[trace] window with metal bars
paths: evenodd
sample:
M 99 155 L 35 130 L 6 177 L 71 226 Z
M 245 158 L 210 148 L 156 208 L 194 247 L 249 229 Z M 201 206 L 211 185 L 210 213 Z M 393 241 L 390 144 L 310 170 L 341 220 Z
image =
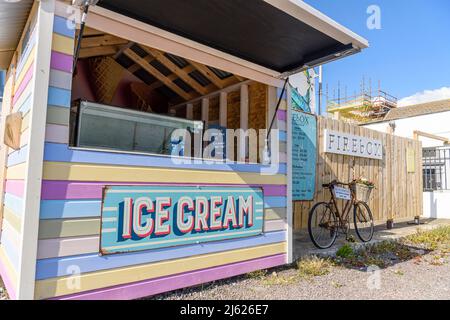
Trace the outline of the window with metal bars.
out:
M 424 191 L 431 191 L 450 190 L 450 147 L 434 147 L 432 148 L 423 148 L 423 187 Z

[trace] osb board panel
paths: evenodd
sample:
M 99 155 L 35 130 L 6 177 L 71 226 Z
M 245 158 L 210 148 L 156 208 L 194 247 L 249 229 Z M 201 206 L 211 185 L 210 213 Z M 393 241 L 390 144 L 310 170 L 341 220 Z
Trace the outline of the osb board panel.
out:
M 237 129 L 240 128 L 240 93 L 239 91 L 235 91 L 227 94 L 227 128 L 233 129 Z
M 218 96 L 211 98 L 209 101 L 209 116 L 208 118 L 210 122 L 217 121 L 219 120 L 219 113 L 220 109 L 219 102 L 219 96 Z
M 398 137 L 356 126 L 340 121 L 319 117 L 318 122 L 318 154 L 315 197 L 313 201 L 302 201 L 294 202 L 294 228 L 298 230 L 307 227 L 308 216 L 310 208 L 317 202 L 330 200 L 329 191 L 321 187 L 323 183 L 328 183 L 334 179 L 344 182 L 348 182 L 355 178 L 364 177 L 374 182 L 376 186 L 372 193 L 369 205 L 372 211 L 375 221 L 385 221 L 389 218 L 397 219 L 404 218 L 412 218 L 422 214 L 422 147 L 419 141 Z M 324 129 L 333 130 L 377 139 L 383 141 L 383 160 L 377 160 L 333 154 L 324 154 L 323 149 L 324 138 L 323 133 Z M 415 149 L 416 171 L 407 173 L 407 156 L 408 148 Z M 342 208 L 342 200 L 338 207 Z
M 251 83 L 249 86 L 249 122 L 248 127 L 255 129 L 261 129 L 265 128 L 266 124 L 267 102 L 267 92 L 268 90 L 267 85 L 259 83 Z

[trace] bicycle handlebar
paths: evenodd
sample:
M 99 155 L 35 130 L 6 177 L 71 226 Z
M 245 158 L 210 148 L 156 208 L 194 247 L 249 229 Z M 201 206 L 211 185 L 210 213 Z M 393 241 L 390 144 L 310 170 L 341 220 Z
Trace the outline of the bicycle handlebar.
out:
M 330 183 L 326 184 L 322 184 L 322 187 L 327 188 L 331 187 L 335 185 L 351 186 L 350 185 L 350 183 L 346 183 L 340 182 L 336 180 L 331 181 Z

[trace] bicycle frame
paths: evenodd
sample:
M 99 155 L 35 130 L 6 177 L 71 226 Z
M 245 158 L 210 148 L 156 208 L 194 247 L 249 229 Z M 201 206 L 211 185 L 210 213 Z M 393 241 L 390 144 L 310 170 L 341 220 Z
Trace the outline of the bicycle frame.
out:
M 342 213 L 339 209 L 335 195 L 333 191 L 334 186 L 337 185 L 350 186 L 349 184 L 339 183 L 335 183 L 327 187 L 331 195 L 331 199 L 328 203 L 332 211 L 334 207 L 335 213 L 339 222 L 339 227 L 346 235 L 350 226 L 350 221 L 349 217 L 351 209 L 355 203 L 355 196 L 353 191 L 350 187 L 351 196 L 351 200 L 346 200 Z M 348 225 L 348 229 L 345 229 L 345 225 Z

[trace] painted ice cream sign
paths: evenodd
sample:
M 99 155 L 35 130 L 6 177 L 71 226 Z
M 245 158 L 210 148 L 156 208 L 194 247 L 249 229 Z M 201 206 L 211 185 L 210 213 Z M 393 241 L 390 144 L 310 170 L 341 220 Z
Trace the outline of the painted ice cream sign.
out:
M 101 249 L 102 254 L 152 249 L 173 246 L 251 236 L 261 234 L 263 230 L 264 203 L 262 190 L 258 188 L 242 187 L 183 187 L 161 186 L 107 186 L 104 191 L 102 212 Z
M 383 149 L 382 142 L 379 140 L 364 137 L 325 129 L 324 134 L 325 139 L 324 144 L 324 150 L 326 153 L 330 153 L 354 156 L 381 160 L 383 157 Z

